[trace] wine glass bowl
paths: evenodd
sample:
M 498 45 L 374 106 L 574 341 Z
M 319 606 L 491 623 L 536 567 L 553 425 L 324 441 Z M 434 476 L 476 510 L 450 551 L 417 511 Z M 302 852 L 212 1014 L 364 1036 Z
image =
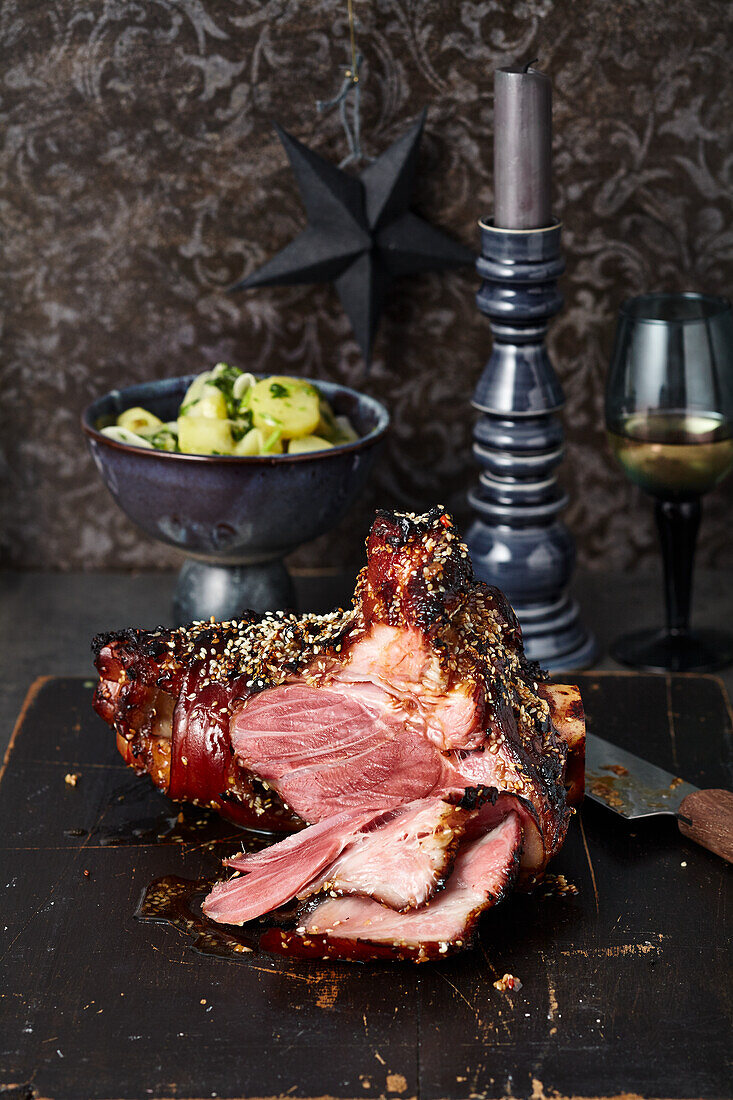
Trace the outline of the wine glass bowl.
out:
M 250 456 L 195 455 L 140 448 L 109 438 L 99 430 L 126 409 L 140 405 L 166 421 L 174 418 L 193 376 L 147 382 L 107 393 L 89 405 L 81 420 L 97 469 L 116 502 L 131 520 L 149 536 L 183 551 L 186 558 L 179 575 L 174 602 L 174 618 L 180 623 L 206 618 L 229 619 L 247 608 L 262 611 L 294 606 L 294 592 L 283 558 L 301 545 L 326 533 L 342 519 L 363 488 L 388 427 L 389 415 L 379 401 L 344 386 L 321 381 L 313 382 L 338 414 L 348 415 L 360 439 L 322 451 L 278 455 Z
M 667 622 L 666 629 L 640 631 L 616 640 L 610 652 L 622 664 L 654 671 L 710 671 L 733 661 L 733 637 L 719 631 L 691 631 L 689 621 L 694 554 L 701 511 L 700 498 L 723 480 L 733 468 L 733 314 L 726 298 L 689 293 L 685 294 L 649 294 L 628 300 L 621 306 L 606 390 L 606 424 L 611 448 L 628 478 L 653 498 L 664 563 Z

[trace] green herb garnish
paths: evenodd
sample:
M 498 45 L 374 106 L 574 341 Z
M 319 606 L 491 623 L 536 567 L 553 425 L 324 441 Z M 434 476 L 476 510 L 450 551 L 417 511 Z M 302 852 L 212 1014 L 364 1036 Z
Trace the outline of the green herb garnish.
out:
M 144 436 L 155 449 L 171 452 L 178 452 L 178 439 L 176 434 L 168 429 L 160 429 L 152 434 Z
M 270 385 L 270 393 L 273 398 L 284 398 L 289 396 L 289 390 L 280 383 L 275 382 Z
M 262 453 L 270 453 L 280 440 L 282 436 L 282 429 L 276 429 L 267 440 L 263 441 Z
M 253 427 L 252 418 L 252 412 L 246 409 L 238 418 L 231 426 L 231 432 L 233 440 L 237 444 L 244 436 Z
M 239 409 L 239 403 L 234 397 L 232 391 L 232 384 L 224 375 L 211 380 L 210 384 L 214 386 L 222 392 L 225 400 L 227 415 L 229 419 L 235 418 Z
M 223 394 L 226 406 L 227 418 L 235 419 L 239 412 L 240 402 L 234 397 L 233 390 L 234 384 L 242 372 L 237 368 L 224 363 L 218 363 L 207 383 L 213 386 Z

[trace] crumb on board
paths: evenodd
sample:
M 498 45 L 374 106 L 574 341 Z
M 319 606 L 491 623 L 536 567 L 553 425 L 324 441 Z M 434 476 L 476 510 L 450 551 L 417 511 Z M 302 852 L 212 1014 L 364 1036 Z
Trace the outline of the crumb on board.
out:
M 80 773 L 76 772 L 70 772 L 66 774 L 64 780 L 68 786 L 75 787 L 80 777 Z
M 513 991 L 517 991 L 521 990 L 523 984 L 520 979 L 509 973 L 505 973 L 503 977 L 494 982 L 493 984 L 496 989 L 502 992 Z

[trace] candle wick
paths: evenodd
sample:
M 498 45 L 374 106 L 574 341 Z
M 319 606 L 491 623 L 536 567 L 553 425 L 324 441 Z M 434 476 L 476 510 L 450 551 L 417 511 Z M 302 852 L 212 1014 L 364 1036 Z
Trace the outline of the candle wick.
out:
M 539 58 L 535 58 L 523 65 L 523 73 L 528 73 L 531 66 L 540 59 Z

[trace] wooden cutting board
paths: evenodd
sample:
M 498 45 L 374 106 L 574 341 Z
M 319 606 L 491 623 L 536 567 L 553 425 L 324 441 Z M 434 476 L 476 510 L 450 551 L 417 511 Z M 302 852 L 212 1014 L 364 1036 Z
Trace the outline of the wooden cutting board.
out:
M 110 732 L 91 710 L 92 682 L 69 678 L 40 680 L 32 687 L 18 723 L 0 782 L 0 1049 L 0 1091 L 15 1097 L 84 1098 L 406 1098 L 551 1097 L 715 1097 L 731 1095 L 731 922 L 733 891 L 731 867 L 682 838 L 671 820 L 629 826 L 590 804 L 573 821 L 566 846 L 552 868 L 579 891 L 515 897 L 487 916 L 476 951 L 428 965 L 309 963 L 251 952 L 230 960 L 194 952 L 190 938 L 169 925 L 140 923 L 133 914 L 151 881 L 171 873 L 190 880 L 216 875 L 219 859 L 239 846 L 236 830 L 220 822 L 198 825 L 198 810 L 176 824 L 172 804 L 120 764 Z M 730 786 L 731 709 L 716 678 L 590 673 L 579 677 L 591 730 L 701 785 Z M 521 992 L 500 992 L 492 983 L 507 971 L 522 979 Z

